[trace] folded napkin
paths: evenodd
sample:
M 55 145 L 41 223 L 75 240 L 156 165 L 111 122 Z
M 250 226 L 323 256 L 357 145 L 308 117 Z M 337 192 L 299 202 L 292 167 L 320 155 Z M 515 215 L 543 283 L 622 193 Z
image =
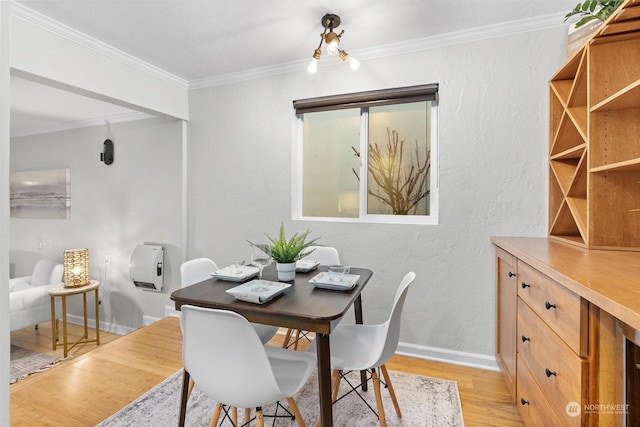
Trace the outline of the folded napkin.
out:
M 241 300 L 246 302 L 257 303 L 259 304 L 263 302 L 262 298 L 258 294 L 245 292 L 235 292 L 233 295 L 236 299 Z
M 214 272 L 213 275 L 218 276 L 225 277 L 229 277 L 240 278 L 245 277 L 249 275 L 257 273 L 260 270 L 256 267 L 246 266 L 240 266 L 237 271 L 232 271 L 234 270 L 232 266 L 228 266 Z

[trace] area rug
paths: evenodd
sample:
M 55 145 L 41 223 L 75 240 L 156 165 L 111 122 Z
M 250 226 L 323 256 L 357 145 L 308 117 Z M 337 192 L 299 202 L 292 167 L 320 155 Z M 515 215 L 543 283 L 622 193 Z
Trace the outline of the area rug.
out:
M 51 367 L 61 360 L 61 357 L 40 353 L 20 347 L 15 345 L 11 345 L 10 352 L 10 383 L 12 384 L 34 373 L 43 371 Z
M 457 383 L 438 379 L 389 371 L 402 413 L 402 418 L 397 417 L 386 389 L 382 390 L 385 411 L 388 426 L 422 426 L 427 427 L 464 426 Z M 101 427 L 147 426 L 152 427 L 177 425 L 182 378 L 182 371 L 180 370 L 123 409 L 97 425 Z M 377 418 L 363 402 L 353 393 L 335 404 L 333 409 L 335 426 L 379 426 Z M 215 402 L 199 391 L 196 384 L 187 406 L 186 425 L 192 427 L 209 425 Z M 315 425 L 319 411 L 317 388 L 317 378 L 315 373 L 304 388 L 296 397 L 297 403 L 307 425 Z M 286 426 L 295 426 L 296 422 L 288 418 L 277 418 L 274 425 L 273 420 L 265 418 L 265 425 Z M 371 384 L 364 396 L 375 409 L 375 398 Z M 264 407 L 264 414 L 273 414 L 276 406 Z M 239 410 L 240 421 L 244 421 L 243 411 Z M 353 377 L 352 382 L 357 382 L 359 377 Z M 227 420 L 223 425 L 232 425 Z M 282 414 L 284 410 L 280 409 L 278 413 Z

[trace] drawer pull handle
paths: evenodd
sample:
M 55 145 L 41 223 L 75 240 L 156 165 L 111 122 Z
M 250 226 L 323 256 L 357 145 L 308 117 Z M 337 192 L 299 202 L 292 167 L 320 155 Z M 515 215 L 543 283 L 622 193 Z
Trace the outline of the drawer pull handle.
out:
M 527 289 L 525 288 L 530 287 L 530 285 L 524 282 L 521 282 L 521 285 L 522 289 Z
M 509 272 L 508 275 L 509 277 L 513 277 L 517 275 L 516 274 L 512 272 Z
M 549 310 L 552 308 L 556 309 L 556 304 L 551 304 L 550 302 L 546 301 L 545 304 L 546 309 Z
M 524 335 L 522 335 L 521 338 L 522 342 L 530 341 L 530 338 Z
M 550 369 L 546 368 L 545 373 L 548 378 L 552 376 L 557 376 L 555 371 L 551 371 Z
M 520 401 L 523 406 L 525 405 L 529 405 L 529 401 L 524 399 L 525 398 L 521 398 Z

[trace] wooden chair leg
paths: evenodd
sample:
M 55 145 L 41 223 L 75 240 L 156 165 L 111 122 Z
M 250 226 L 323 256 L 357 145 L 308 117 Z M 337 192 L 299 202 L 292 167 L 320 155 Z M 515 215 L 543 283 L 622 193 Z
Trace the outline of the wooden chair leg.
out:
M 287 348 L 289 344 L 293 330 L 290 328 L 289 328 L 286 333 L 283 343 L 282 348 Z
M 301 330 L 297 329 L 296 332 L 294 344 L 294 350 L 296 350 L 297 351 L 300 338 L 300 336 Z
M 189 383 L 187 394 L 187 398 L 188 400 L 193 390 L 195 383 L 192 378 L 190 378 Z
M 287 401 L 292 412 L 295 417 L 298 427 L 304 427 L 306 426 L 298 407 L 293 397 L 287 397 Z
M 386 427 L 386 419 L 382 400 L 380 386 L 380 381 L 376 369 L 372 369 L 372 380 L 376 399 L 376 403 L 377 407 L 380 427 Z
M 386 384 L 392 401 L 398 418 L 401 418 L 402 416 L 398 401 L 389 376 L 386 366 L 384 365 L 380 366 Z
M 256 408 L 256 418 L 257 426 L 260 427 L 264 427 L 264 425 L 263 412 L 261 407 L 257 407 L 259 408 Z
M 245 408 L 244 417 L 245 415 L 245 424 L 248 425 L 249 425 L 251 418 L 251 412 L 250 408 Z
M 214 410 L 210 423 L 210 427 L 216 427 L 217 424 L 219 419 L 222 408 L 222 404 L 218 403 L 217 403 Z
M 232 407 L 231 410 L 231 418 L 234 425 L 237 426 L 238 424 L 238 411 L 237 407 Z

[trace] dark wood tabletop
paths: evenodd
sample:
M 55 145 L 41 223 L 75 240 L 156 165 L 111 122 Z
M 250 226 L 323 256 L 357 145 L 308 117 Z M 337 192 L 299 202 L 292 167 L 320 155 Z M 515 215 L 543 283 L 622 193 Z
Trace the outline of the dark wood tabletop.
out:
M 371 270 L 360 268 L 351 268 L 350 273 L 361 276 L 353 290 L 343 291 L 320 289 L 310 284 L 309 280 L 319 273 L 327 270 L 327 266 L 322 266 L 308 273 L 297 272 L 291 287 L 283 294 L 264 304 L 256 304 L 237 300 L 225 291 L 239 285 L 239 283 L 214 278 L 174 291 L 170 297 L 175 303 L 175 307 L 178 311 L 181 305 L 188 304 L 204 307 L 231 310 L 242 315 L 252 322 L 329 334 L 345 313 L 356 301 L 372 274 Z M 277 282 L 277 274 L 274 264 L 264 269 L 263 279 Z

